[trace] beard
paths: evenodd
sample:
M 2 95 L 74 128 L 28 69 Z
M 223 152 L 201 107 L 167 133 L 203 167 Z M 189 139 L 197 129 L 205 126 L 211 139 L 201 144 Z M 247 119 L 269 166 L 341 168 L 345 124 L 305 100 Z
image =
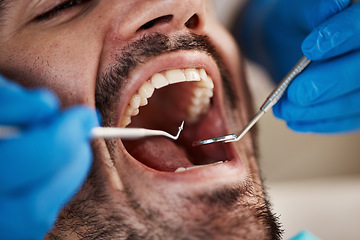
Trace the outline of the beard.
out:
M 185 191 L 180 193 L 164 192 L 162 199 L 151 203 L 151 207 L 142 204 L 135 192 L 140 190 L 131 188 L 128 184 L 124 184 L 123 188 L 115 193 L 107 185 L 108 177 L 104 167 L 104 162 L 112 162 L 121 161 L 122 154 L 117 146 L 117 140 L 106 140 L 105 144 L 99 140 L 94 140 L 92 144 L 93 150 L 93 164 L 90 174 L 79 193 L 72 200 L 61 212 L 54 228 L 48 235 L 48 239 L 140 239 L 186 239 L 191 240 L 214 239 L 280 239 L 281 231 L 276 217 L 272 214 L 267 195 L 263 192 L 259 193 L 255 191 L 254 182 L 249 174 L 247 180 L 234 185 L 221 188 L 215 188 L 211 191 L 194 194 Z M 214 47 L 207 37 L 194 34 L 179 36 L 173 38 L 160 34 L 154 34 L 143 38 L 122 49 L 117 57 L 117 63 L 107 69 L 105 73 L 97 79 L 96 94 L 96 105 L 103 117 L 103 126 L 114 126 L 114 112 L 116 101 L 132 70 L 153 57 L 171 52 L 183 50 L 191 50 L 202 51 L 214 58 L 219 67 L 228 104 L 235 109 L 236 95 L 231 86 L 228 73 Z M 151 195 L 147 195 L 148 200 L 152 202 Z

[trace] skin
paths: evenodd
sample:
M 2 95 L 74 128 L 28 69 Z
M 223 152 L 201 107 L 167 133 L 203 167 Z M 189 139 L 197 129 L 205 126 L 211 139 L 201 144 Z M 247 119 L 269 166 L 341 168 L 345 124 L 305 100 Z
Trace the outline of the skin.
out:
M 134 91 L 152 74 L 162 70 L 190 67 L 204 68 L 215 81 L 215 99 L 213 104 L 219 113 L 218 120 L 222 134 L 237 131 L 247 123 L 252 114 L 250 98 L 243 74 L 242 61 L 236 45 L 230 34 L 218 23 L 208 2 L 199 0 L 166 1 L 162 0 L 143 1 L 93 0 L 72 7 L 58 13 L 52 18 L 42 15 L 57 6 L 62 1 L 13 1 L 9 3 L 0 23 L 0 73 L 28 88 L 45 87 L 55 92 L 61 100 L 63 108 L 80 104 L 96 107 L 102 114 L 103 125 L 119 126 L 121 117 Z M 253 135 L 248 134 L 241 142 L 228 144 L 220 149 L 234 159 L 228 163 L 213 167 L 208 167 L 179 174 L 156 171 L 141 164 L 129 154 L 121 140 L 92 140 L 94 158 L 91 173 L 79 192 L 60 214 L 56 225 L 45 238 L 50 239 L 76 239 L 80 238 L 93 239 L 278 239 L 280 231 L 275 218 L 270 211 L 257 166 Z M 137 63 L 121 76 L 116 74 L 112 77 L 119 83 L 112 89 L 99 85 L 108 81 L 107 77 L 113 68 L 129 65 L 130 59 L 119 60 L 126 53 L 135 55 L 146 46 L 160 46 L 158 39 L 168 39 L 170 48 L 156 55 L 151 53 L 145 58 L 141 53 L 135 57 L 145 60 Z M 205 52 L 199 45 L 189 49 L 188 44 L 175 45 L 181 37 L 192 43 L 202 42 L 200 36 L 207 36 L 205 43 L 213 44 L 214 51 Z M 212 132 L 211 125 L 203 123 L 194 127 L 203 126 L 207 132 Z M 226 88 L 220 78 L 228 75 L 227 82 L 230 88 Z M 146 142 L 153 149 L 157 149 L 155 140 Z M 209 146 L 208 150 L 216 152 L 218 147 Z M 184 130 L 184 137 L 191 137 L 189 131 Z M 174 129 L 178 125 L 174 123 L 168 129 Z M 146 118 L 139 122 L 146 126 Z M 149 22 L 160 17 L 162 21 Z

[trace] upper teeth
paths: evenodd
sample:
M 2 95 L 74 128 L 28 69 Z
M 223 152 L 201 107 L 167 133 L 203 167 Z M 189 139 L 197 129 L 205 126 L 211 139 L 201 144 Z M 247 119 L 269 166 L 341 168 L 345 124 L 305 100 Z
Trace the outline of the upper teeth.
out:
M 121 127 L 125 127 L 131 123 L 131 117 L 135 116 L 140 113 L 139 107 L 144 106 L 148 104 L 148 100 L 153 94 L 155 90 L 166 86 L 172 84 L 184 82 L 196 82 L 196 87 L 193 88 L 193 96 L 191 100 L 192 104 L 187 109 L 187 117 L 186 122 L 195 122 L 201 114 L 207 111 L 210 104 L 210 99 L 213 95 L 214 84 L 210 76 L 209 77 L 204 69 L 194 69 L 190 68 L 188 69 L 175 69 L 166 71 L 162 73 L 155 73 L 149 80 L 144 82 L 143 84 L 133 96 L 130 101 L 126 109 L 121 122 Z

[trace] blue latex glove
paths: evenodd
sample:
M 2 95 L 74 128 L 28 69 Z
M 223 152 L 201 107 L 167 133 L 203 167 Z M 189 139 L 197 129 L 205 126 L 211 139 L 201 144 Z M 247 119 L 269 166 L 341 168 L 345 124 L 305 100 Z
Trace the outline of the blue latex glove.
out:
M 320 240 L 319 238 L 310 233 L 306 231 L 303 231 L 301 232 L 297 235 L 294 237 L 288 240 Z
M 286 121 L 288 126 L 294 130 L 304 132 L 331 133 L 355 131 L 360 129 L 360 69 L 358 65 L 360 61 L 360 12 L 360 4 L 355 4 L 349 7 L 351 0 L 252 0 L 245 12 L 243 20 L 238 32 L 238 38 L 248 56 L 266 67 L 275 81 L 280 81 L 285 74 L 289 71 L 303 54 L 314 61 L 290 86 L 286 94 L 274 108 L 274 115 Z
M 24 132 L 18 137 L 11 139 L 0 139 L 0 239 L 43 239 L 44 235 L 51 229 L 61 208 L 68 202 L 81 186 L 91 166 L 92 154 L 88 136 L 91 128 L 98 125 L 95 111 L 84 107 L 75 107 L 66 111 L 61 111 L 56 97 L 47 90 L 26 90 L 6 80 L 0 76 L 0 125 L 13 125 L 20 126 Z

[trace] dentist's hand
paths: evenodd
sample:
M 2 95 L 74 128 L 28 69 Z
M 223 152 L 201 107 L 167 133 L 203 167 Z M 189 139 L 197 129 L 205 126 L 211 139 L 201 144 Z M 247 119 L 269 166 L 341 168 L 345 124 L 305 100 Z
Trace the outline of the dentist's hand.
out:
M 292 1 L 282 0 L 254 0 L 247 9 L 241 30 L 243 47 L 252 59 L 261 63 L 268 68 L 275 81 L 279 81 L 293 66 L 303 54 L 314 61 L 290 86 L 286 94 L 274 108 L 274 114 L 278 117 L 285 120 L 291 129 L 303 132 L 332 133 L 360 130 L 360 40 L 360 3 L 355 4 L 349 7 L 351 0 L 296 0 Z
M 288 240 L 320 240 L 319 238 L 307 231 L 301 231 L 301 232 L 292 238 Z
M 91 166 L 92 158 L 89 135 L 90 129 L 98 124 L 95 111 L 84 107 L 77 107 L 64 111 L 60 110 L 57 98 L 47 90 L 26 90 L 6 80 L 0 76 L 0 125 L 11 125 L 21 127 L 23 131 L 20 136 L 9 139 L 0 139 L 0 239 L 43 239 L 44 235 L 51 229 L 61 208 L 71 199 L 81 186 Z

